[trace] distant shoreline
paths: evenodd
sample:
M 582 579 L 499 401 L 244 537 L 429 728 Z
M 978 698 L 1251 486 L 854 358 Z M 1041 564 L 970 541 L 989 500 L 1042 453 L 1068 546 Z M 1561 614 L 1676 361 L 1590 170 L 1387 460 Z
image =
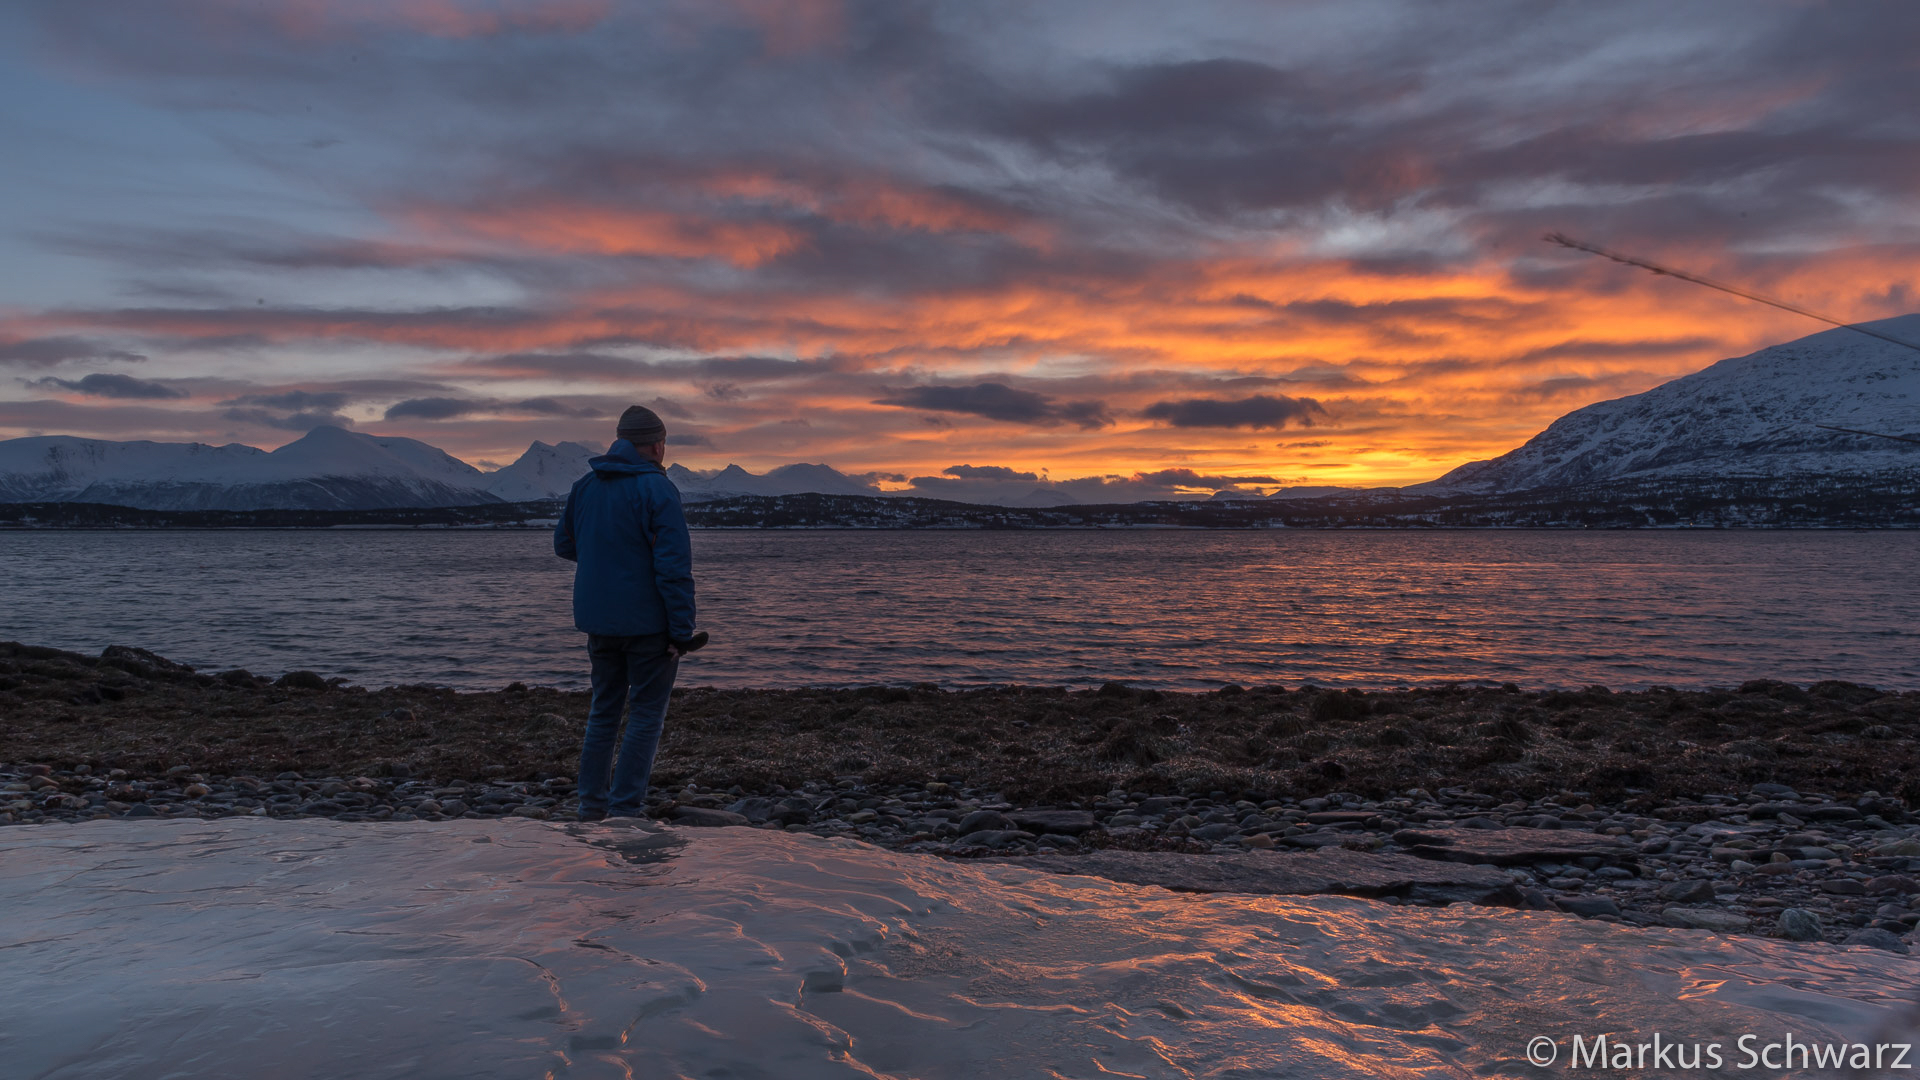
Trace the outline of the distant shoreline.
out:
M 1713 485 L 1610 485 L 1499 496 L 1454 497 L 1364 494 L 1283 501 L 1213 500 L 1030 508 L 994 506 L 909 497 L 815 495 L 745 496 L 686 503 L 688 523 L 694 528 L 740 530 L 1028 530 L 1541 529 L 1668 530 L 1717 529 L 1920 529 L 1920 480 L 1909 490 L 1864 481 L 1793 484 L 1745 479 Z M 430 529 L 436 531 L 547 528 L 559 516 L 563 502 L 547 501 L 469 506 L 360 509 L 162 510 L 84 503 L 0 503 L 0 530 Z

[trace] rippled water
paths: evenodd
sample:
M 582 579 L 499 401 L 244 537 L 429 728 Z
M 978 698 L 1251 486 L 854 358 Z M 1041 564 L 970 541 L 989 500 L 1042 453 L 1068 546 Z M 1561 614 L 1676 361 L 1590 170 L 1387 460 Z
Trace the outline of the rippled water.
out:
M 320 1080 L 651 1077 L 812 1078 L 1280 1078 L 1541 1076 L 1567 1073 L 1572 1038 L 1719 1045 L 1726 1065 L 1740 1065 L 1740 1044 L 1915 1042 L 1911 995 L 1920 961 L 1868 949 L 1621 927 L 1552 914 L 1483 908 L 1406 909 L 1341 898 L 1202 896 L 889 852 L 848 841 L 738 829 L 645 833 L 513 821 L 386 825 L 232 820 L 0 829 L 1 1056 L 10 1074 L 49 1080 L 233 1076 Z M 1533 1068 L 1523 1057 L 1536 1037 L 1554 1042 L 1555 1067 Z M 626 854 L 587 841 L 617 835 Z
M 1093 684 L 1112 679 L 1170 688 L 1277 682 L 1385 686 L 1479 679 L 1548 686 L 1726 685 L 1761 676 L 1806 682 L 1832 677 L 1894 688 L 1920 687 L 1920 532 L 699 532 L 695 533 L 702 620 L 715 642 L 682 670 L 682 685 L 760 686 L 931 682 Z M 0 532 L 0 637 L 96 652 L 107 644 L 135 644 L 205 668 L 243 667 L 268 675 L 303 667 L 373 685 L 418 681 L 485 689 L 513 681 L 579 687 L 585 658 L 569 612 L 570 565 L 552 557 L 545 532 Z

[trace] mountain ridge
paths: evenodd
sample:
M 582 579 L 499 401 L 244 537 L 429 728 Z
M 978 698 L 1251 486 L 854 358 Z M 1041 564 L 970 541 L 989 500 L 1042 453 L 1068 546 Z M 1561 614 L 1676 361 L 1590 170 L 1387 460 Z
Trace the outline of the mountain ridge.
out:
M 1644 392 L 1575 409 L 1506 455 L 1458 466 L 1437 479 L 1400 488 L 1292 487 L 1261 494 L 1234 487 L 1214 491 L 1211 501 L 1238 502 L 1476 496 L 1584 489 L 1598 499 L 1608 484 L 1712 486 L 1725 483 L 1792 479 L 1799 488 L 1879 483 L 1888 491 L 1902 490 L 1920 474 L 1920 446 L 1872 435 L 1920 435 L 1920 351 L 1838 328 L 1727 359 Z M 0 502 L 105 504 L 152 510 L 342 510 L 470 506 L 562 499 L 599 451 L 583 442 L 534 443 L 512 464 L 488 474 L 420 440 L 320 426 L 278 449 L 40 436 L 0 441 Z M 675 463 L 666 469 L 688 502 L 809 495 L 944 499 L 977 505 L 1032 508 L 1163 501 L 1171 496 L 1134 481 L 1098 477 L 1057 483 L 1002 467 L 953 466 L 940 476 L 916 478 L 910 490 L 888 491 L 823 464 L 792 463 L 756 475 L 734 463 L 710 473 Z M 1909 339 L 1920 338 L 1920 313 L 1863 325 Z
M 363 509 L 378 507 L 471 505 L 501 500 L 483 490 L 481 471 L 421 441 L 394 436 L 372 436 L 323 425 L 271 452 L 241 445 L 172 444 L 147 441 L 113 442 L 66 436 L 40 436 L 0 441 L 0 498 L 13 502 L 56 501 L 99 503 L 160 510 Z
M 1722 480 L 1815 475 L 1902 476 L 1920 467 L 1920 445 L 1826 429 L 1840 427 L 1892 435 L 1920 434 L 1920 351 L 1845 329 L 1833 329 L 1724 360 L 1636 395 L 1591 404 L 1565 415 L 1518 448 L 1496 458 L 1462 465 L 1434 480 L 1404 489 L 1415 494 L 1457 495 L 1528 491 L 1621 480 Z M 1862 324 L 1897 336 L 1920 337 L 1920 313 Z

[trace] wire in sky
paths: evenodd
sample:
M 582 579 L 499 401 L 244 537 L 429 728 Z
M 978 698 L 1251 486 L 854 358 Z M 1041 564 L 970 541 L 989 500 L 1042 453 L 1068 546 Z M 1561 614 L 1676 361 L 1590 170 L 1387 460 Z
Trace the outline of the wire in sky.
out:
M 1605 249 L 1576 240 L 1563 233 L 1547 233 L 1543 239 L 1560 246 L 1597 255 L 1613 261 L 1708 287 L 1781 309 L 1911 349 L 1920 351 L 1920 344 L 1856 324 L 1844 322 L 1793 304 L 1690 273 Z
M 1605 249 L 1576 240 L 1563 233 L 1547 233 L 1543 239 L 1560 246 L 1600 256 L 1619 263 L 1648 270 L 1657 275 L 1669 276 L 1722 291 L 1918 351 L 1920 344 L 1855 324 L 1844 322 L 1792 304 L 1710 279 Z M 1821 424 L 1811 424 L 1824 430 L 1876 437 L 1912 443 L 1920 443 L 1920 438 L 1866 431 Z

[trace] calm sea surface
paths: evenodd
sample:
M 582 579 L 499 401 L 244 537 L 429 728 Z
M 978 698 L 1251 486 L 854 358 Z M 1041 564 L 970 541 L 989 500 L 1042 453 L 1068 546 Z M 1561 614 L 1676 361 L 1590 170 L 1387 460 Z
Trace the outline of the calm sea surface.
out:
M 1387 686 L 1471 680 L 1513 681 L 1528 686 L 1728 685 L 1759 676 L 1805 682 L 1834 677 L 1892 688 L 1920 688 L 1920 533 L 1736 532 L 753 532 L 695 533 L 701 621 L 715 642 L 683 666 L 681 685 L 770 686 L 935 682 L 950 686 L 1008 683 L 1088 685 L 1113 680 L 1174 689 L 1264 683 Z M 413 682 L 493 689 L 513 680 L 577 688 L 584 683 L 583 637 L 570 626 L 571 565 L 552 557 L 546 532 L 0 532 L 0 638 L 94 652 L 109 644 L 137 645 L 207 670 L 241 666 L 262 675 L 304 668 L 374 686 Z

